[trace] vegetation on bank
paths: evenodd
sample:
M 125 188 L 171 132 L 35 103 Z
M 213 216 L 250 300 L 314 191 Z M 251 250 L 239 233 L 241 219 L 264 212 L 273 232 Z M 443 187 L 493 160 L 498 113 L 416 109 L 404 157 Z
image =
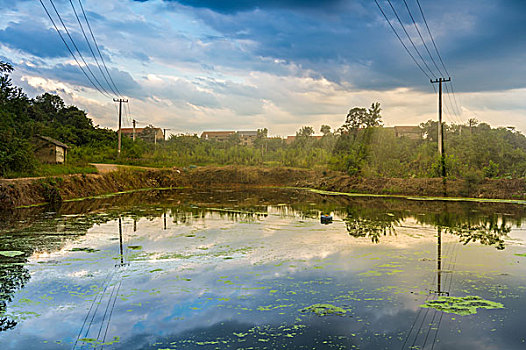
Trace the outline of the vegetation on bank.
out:
M 46 93 L 33 99 L 27 97 L 20 88 L 13 85 L 9 77 L 13 68 L 9 63 L 0 62 L 0 177 L 12 177 L 83 172 L 95 172 L 88 162 L 113 163 L 160 167 L 188 167 L 192 165 L 233 165 L 282 166 L 324 170 L 335 170 L 364 177 L 439 177 L 439 160 L 437 152 L 437 122 L 429 121 L 420 125 L 422 138 L 397 137 L 393 129 L 382 126 L 380 105 L 374 102 L 369 109 L 357 107 L 350 110 L 340 128 L 334 129 L 327 125 L 322 126 L 320 139 L 313 137 L 315 130 L 309 126 L 304 126 L 297 131 L 295 140 L 290 144 L 280 138 L 267 137 L 267 129 L 259 130 L 258 136 L 252 145 L 242 145 L 238 135 L 234 135 L 226 142 L 203 140 L 196 135 L 173 135 L 166 141 L 157 143 L 155 147 L 142 140 L 133 141 L 123 136 L 122 154 L 120 159 L 116 159 L 117 132 L 95 126 L 83 111 L 74 106 L 67 106 L 59 96 Z M 469 125 L 445 125 L 446 168 L 449 177 L 466 179 L 469 183 L 476 184 L 484 178 L 521 178 L 526 176 L 526 138 L 522 133 L 511 128 L 493 128 L 486 124 L 471 120 Z M 33 154 L 31 138 L 38 134 L 49 136 L 67 144 L 70 148 L 68 152 L 68 165 L 41 165 Z

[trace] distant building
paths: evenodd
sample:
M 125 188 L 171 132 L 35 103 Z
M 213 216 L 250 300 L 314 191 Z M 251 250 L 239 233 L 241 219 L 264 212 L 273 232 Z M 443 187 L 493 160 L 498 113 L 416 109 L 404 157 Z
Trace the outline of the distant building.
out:
M 422 134 L 422 129 L 418 126 L 394 126 L 394 130 L 396 138 L 397 137 L 406 137 L 410 139 L 419 140 L 417 139 L 422 139 L 423 135 Z
M 256 131 L 239 131 L 236 133 L 240 136 L 241 144 L 246 145 L 252 145 L 257 138 L 258 132 Z
M 285 138 L 285 143 L 287 144 L 291 144 L 296 140 L 297 136 L 287 136 L 286 140 Z M 323 138 L 323 136 L 317 136 L 313 135 L 308 137 L 315 138 L 313 139 L 319 140 Z
M 61 142 L 52 138 L 45 136 L 37 135 L 34 137 L 35 153 L 36 157 L 43 163 L 58 164 L 63 164 L 66 162 L 68 146 Z
M 204 131 L 201 135 L 201 139 L 208 140 L 212 140 L 222 142 L 229 140 L 235 134 L 239 135 L 240 142 L 244 145 L 252 145 L 257 138 L 258 132 L 256 131 Z
M 135 134 L 136 138 L 144 140 L 146 142 L 156 143 L 157 141 L 164 140 L 164 136 L 162 128 L 150 127 L 145 128 L 135 128 Z M 127 136 L 133 138 L 134 128 L 121 128 L 121 132 L 123 136 Z
M 207 140 L 212 140 L 220 142 L 227 141 L 231 136 L 235 134 L 235 131 L 205 131 L 201 134 L 201 138 Z

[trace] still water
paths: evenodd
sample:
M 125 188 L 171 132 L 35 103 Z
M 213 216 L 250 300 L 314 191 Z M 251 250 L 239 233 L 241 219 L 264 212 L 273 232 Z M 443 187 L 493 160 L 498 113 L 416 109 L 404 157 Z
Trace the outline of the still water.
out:
M 526 218 L 525 206 L 506 204 L 456 203 L 328 196 L 297 190 L 264 189 L 200 191 L 182 190 L 149 192 L 66 204 L 57 209 L 18 210 L 0 215 L 0 349 L 418 349 L 526 349 L 526 234 L 520 223 Z M 334 215 L 332 224 L 321 224 L 321 213 Z

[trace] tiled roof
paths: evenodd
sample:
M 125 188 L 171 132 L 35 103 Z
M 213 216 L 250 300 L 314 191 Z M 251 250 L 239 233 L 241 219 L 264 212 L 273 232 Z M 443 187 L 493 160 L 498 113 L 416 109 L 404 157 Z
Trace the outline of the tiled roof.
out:
M 38 137 L 43 140 L 47 141 L 60 147 L 67 148 L 65 149 L 69 148 L 67 145 L 61 142 L 50 137 L 39 135 L 35 135 Z

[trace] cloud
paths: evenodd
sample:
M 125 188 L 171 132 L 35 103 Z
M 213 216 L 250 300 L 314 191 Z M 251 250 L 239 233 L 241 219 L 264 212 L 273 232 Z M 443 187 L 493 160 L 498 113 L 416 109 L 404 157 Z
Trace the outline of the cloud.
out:
M 4 29 L 0 30 L 0 43 L 14 49 L 20 50 L 32 55 L 42 58 L 47 58 L 68 57 L 70 55 L 54 28 L 47 28 L 39 21 L 28 20 L 30 21 L 19 22 L 17 23 L 11 22 Z M 81 38 L 76 35 L 72 35 L 77 42 L 81 42 Z M 78 47 L 84 55 L 86 52 L 83 47 Z M 72 51 L 75 48 L 71 47 Z
M 315 0 L 229 0 L 225 1 L 205 0 L 178 0 L 180 1 L 167 0 L 170 2 L 177 2 L 189 6 L 199 8 L 204 8 L 223 13 L 234 13 L 259 9 L 285 8 L 304 9 L 314 9 L 321 10 L 329 8 L 333 8 L 343 3 L 343 0 L 327 0 L 323 1 Z M 144 2 L 144 0 L 139 1 Z

